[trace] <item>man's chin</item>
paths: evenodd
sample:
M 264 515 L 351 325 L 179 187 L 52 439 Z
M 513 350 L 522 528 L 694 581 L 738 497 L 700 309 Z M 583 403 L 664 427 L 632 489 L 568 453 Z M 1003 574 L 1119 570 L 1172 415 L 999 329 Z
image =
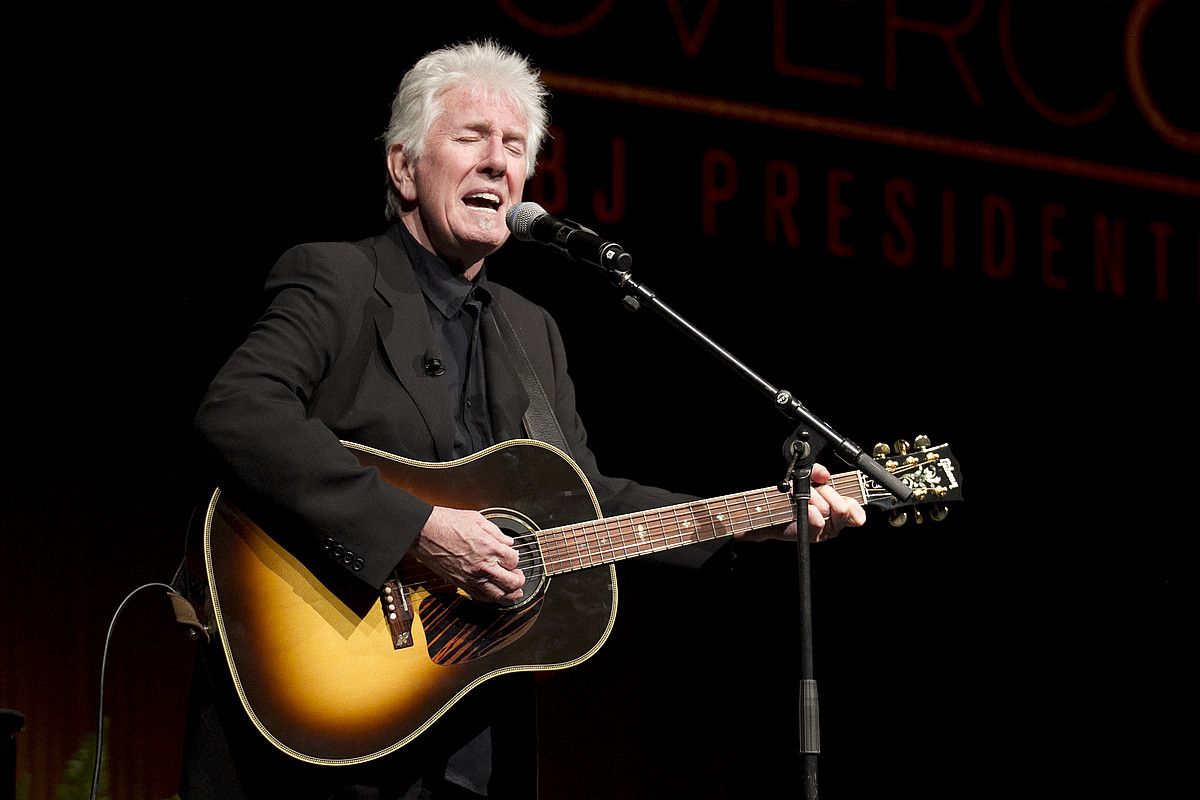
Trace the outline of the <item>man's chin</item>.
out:
M 489 254 L 500 248 L 508 240 L 509 232 L 505 226 L 498 229 L 485 229 L 469 231 L 467 235 L 459 238 L 460 245 L 465 249 L 477 251 L 486 251 L 485 254 Z
M 478 263 L 498 250 L 508 238 L 506 230 L 505 235 L 494 237 L 474 237 L 467 239 L 459 238 L 456 249 L 464 269 Z

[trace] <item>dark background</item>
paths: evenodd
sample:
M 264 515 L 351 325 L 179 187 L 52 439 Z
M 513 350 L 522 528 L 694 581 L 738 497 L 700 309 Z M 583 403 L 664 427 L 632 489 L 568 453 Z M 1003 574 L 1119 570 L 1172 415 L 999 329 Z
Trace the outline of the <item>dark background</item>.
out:
M 191 416 L 207 382 L 256 316 L 264 274 L 287 247 L 303 241 L 359 239 L 383 229 L 384 170 L 379 140 L 399 77 L 426 50 L 488 34 L 528 53 L 551 82 L 554 137 L 526 197 L 609 234 L 634 255 L 635 277 L 774 385 L 789 388 L 827 424 L 863 447 L 923 433 L 952 445 L 966 493 L 944 522 L 894 529 L 874 510 L 867 526 L 813 550 L 815 665 L 821 693 L 821 791 L 826 797 L 1027 795 L 1166 796 L 1185 784 L 1182 738 L 1196 712 L 1190 634 L 1197 581 L 1187 500 L 1192 492 L 1198 287 L 1196 20 L 1187 3 L 948 4 L 620 2 L 559 4 L 508 1 L 417 12 L 402 3 L 374 16 L 287 13 L 269 23 L 201 6 L 155 15 L 69 10 L 56 17 L 14 18 L 9 37 L 28 49 L 8 64 L 11 132 L 6 169 L 15 209 L 8 261 L 4 535 L 0 538 L 0 703 L 28 717 L 16 741 L 18 781 L 31 798 L 49 798 L 96 719 L 101 653 L 114 610 L 134 587 L 172 577 L 197 491 L 186 445 Z M 622 609 L 612 641 L 590 662 L 546 684 L 557 729 L 543 756 L 545 797 L 743 797 L 800 793 L 795 751 L 797 594 L 793 548 L 776 543 L 740 546 L 732 569 L 693 575 L 623 564 Z M 511 243 L 493 259 L 488 274 L 548 307 L 562 327 L 592 445 L 605 471 L 705 496 L 775 484 L 783 472 L 779 446 L 791 427 L 766 398 L 651 313 L 628 314 L 601 274 L 532 245 Z M 106 700 L 112 797 L 170 796 L 174 793 L 189 649 L 153 591 L 131 600 L 113 635 Z M 788 124 L 784 110 L 985 145 L 974 157 L 845 134 L 846 127 Z M 1095 284 L 1096 219 L 1124 230 L 1125 292 Z M 648 104 L 557 88 L 550 76 L 583 76 L 679 93 Z M 895 265 L 883 240 L 901 235 L 884 188 L 897 178 L 913 186 L 911 264 Z M 1006 64 L 1005 29 L 1023 80 L 1046 105 L 1078 113 L 1111 96 L 1097 120 L 1071 125 L 1036 112 Z M 705 226 L 705 162 L 736 169 L 736 185 Z M 738 101 L 777 111 L 755 122 L 679 100 L 682 95 Z M 767 208 L 790 173 L 796 177 L 795 242 Z M 1136 60 L 1155 107 L 1183 137 L 1172 142 L 1153 126 L 1129 76 Z M 959 66 L 940 39 L 902 26 L 887 46 L 899 18 L 956 26 Z M 1156 290 L 1154 225 L 1166 223 L 1167 295 Z M 614 138 L 625 146 L 623 205 L 611 215 Z M 1054 206 L 1052 266 L 1067 286 L 1043 279 L 1045 208 Z M 857 86 L 795 71 L 800 63 L 858 76 Z M 954 203 L 954 266 L 945 265 L 946 193 Z M 1133 22 L 1145 13 L 1140 61 L 1129 56 Z M 1016 151 L 1041 155 L 1041 167 L 1006 160 Z M 1004 231 L 1012 231 L 1011 272 L 1004 270 Z M 831 203 L 830 175 L 850 175 Z M 850 209 L 830 234 L 831 208 Z

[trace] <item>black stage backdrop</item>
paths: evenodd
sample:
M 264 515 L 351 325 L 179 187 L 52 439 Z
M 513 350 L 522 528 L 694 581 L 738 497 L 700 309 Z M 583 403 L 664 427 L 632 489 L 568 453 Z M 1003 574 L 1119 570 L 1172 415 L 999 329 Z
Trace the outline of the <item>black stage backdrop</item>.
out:
M 370 15 L 281 11 L 270 22 L 205 5 L 142 13 L 71 9 L 9 25 L 7 171 L 14 209 L 8 262 L 4 536 L 0 538 L 0 705 L 26 714 L 15 763 L 22 794 L 49 799 L 95 720 L 102 646 L 115 607 L 135 586 L 172 577 L 196 490 L 185 439 L 202 389 L 257 313 L 263 276 L 284 249 L 301 241 L 362 238 L 383 228 L 384 174 L 379 139 L 398 78 L 427 49 L 487 34 L 530 54 L 552 89 L 553 136 L 526 197 L 613 236 L 634 256 L 634 275 L 709 335 L 860 446 L 923 434 L 952 445 L 966 490 L 945 521 L 892 529 L 883 515 L 813 552 L 815 666 L 821 693 L 821 790 L 825 797 L 1170 796 L 1187 784 L 1182 737 L 1193 719 L 1195 560 L 1191 542 L 1200 205 L 1196 14 L 1186 0 L 1047 3 L 970 0 L 943 3 L 498 0 L 426 10 L 395 2 Z M 775 543 L 743 547 L 729 572 L 693 576 L 623 565 L 622 610 L 612 642 L 590 662 L 548 684 L 558 725 L 543 751 L 545 798 L 759 797 L 800 793 L 796 740 L 797 579 L 793 548 Z M 706 496 L 775 484 L 784 470 L 779 448 L 791 426 L 760 393 L 650 312 L 628 313 L 601 274 L 532 244 L 511 243 L 493 259 L 489 274 L 551 309 L 561 324 L 591 441 L 605 471 Z M 163 798 L 175 792 L 189 644 L 177 636 L 159 596 L 140 594 L 116 629 L 108 670 L 111 797 Z

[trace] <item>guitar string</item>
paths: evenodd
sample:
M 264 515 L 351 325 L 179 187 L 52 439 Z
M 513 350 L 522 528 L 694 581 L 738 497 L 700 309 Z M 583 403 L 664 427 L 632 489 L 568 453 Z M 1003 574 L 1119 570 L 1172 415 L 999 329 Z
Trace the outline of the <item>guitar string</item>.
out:
M 562 562 L 570 562 L 582 556 L 582 548 L 591 548 L 586 539 L 589 535 L 612 534 L 614 524 L 621 543 L 614 546 L 609 545 L 609 536 L 597 538 L 598 549 L 615 554 L 617 549 L 625 550 L 619 557 L 629 555 L 628 550 L 635 549 L 634 555 L 641 554 L 643 546 L 669 542 L 673 538 L 680 539 L 667 547 L 697 543 L 705 538 L 690 539 L 691 533 L 685 530 L 696 520 L 689 510 L 693 505 L 662 508 L 627 516 L 599 519 L 559 529 L 548 529 L 521 537 L 536 539 L 530 546 L 548 550 L 555 556 L 559 556 L 564 548 L 575 551 L 558 560 Z M 793 522 L 791 500 L 768 500 L 766 508 L 757 506 L 751 511 L 748 504 L 750 494 L 738 497 L 745 503 L 745 509 L 727 504 L 720 516 L 728 517 L 730 535 Z M 636 522 L 648 524 L 643 538 L 638 538 L 632 524 Z M 579 531 L 557 541 L 552 540 L 554 533 Z M 689 515 L 681 522 L 679 516 L 680 509 Z M 629 531 L 634 533 L 635 541 L 628 540 Z M 662 519 L 666 513 L 671 513 L 672 520 Z M 651 514 L 660 517 L 657 521 L 650 519 Z M 621 530 L 627 523 L 630 531 Z M 887 492 L 881 492 L 876 496 L 886 496 Z M 719 535 L 709 538 L 723 538 Z
M 535 570 L 540 565 L 551 574 L 582 569 L 696 543 L 705 539 L 690 540 L 678 520 L 678 510 L 696 508 L 697 502 L 616 517 L 599 519 L 567 526 L 520 534 L 514 537 L 519 556 L 517 568 Z M 744 531 L 737 529 L 749 522 L 746 531 L 788 523 L 792 520 L 791 499 L 785 499 L 768 488 L 699 502 L 705 506 L 724 499 L 731 532 L 713 538 L 721 538 Z M 609 534 L 615 522 L 621 541 L 619 545 L 602 547 L 607 541 L 596 540 L 601 558 L 597 560 L 587 539 L 588 534 L 597 535 L 601 526 Z M 651 527 L 643 530 L 644 538 L 632 542 L 625 539 L 622 523 L 632 524 L 637 519 L 645 520 Z M 852 486 L 858 489 L 858 480 L 855 472 L 831 478 L 844 493 Z M 410 588 L 422 588 L 432 583 L 445 586 L 447 582 L 422 563 L 423 571 L 435 577 L 433 581 L 408 581 Z M 760 492 L 768 502 L 767 510 L 749 511 L 749 497 Z M 548 534 L 581 531 L 553 542 Z M 728 505 L 730 500 L 742 500 L 745 510 Z M 887 492 L 871 492 L 868 488 L 867 497 L 887 496 Z M 668 511 L 675 518 L 672 525 L 662 518 Z M 651 515 L 659 516 L 658 522 L 647 519 Z M 591 525 L 592 531 L 581 530 Z M 785 514 L 777 519 L 773 515 Z
M 696 522 L 692 510 L 699 505 L 711 506 L 724 500 L 724 508 L 718 515 L 730 517 L 730 521 L 739 525 L 750 522 L 749 530 L 783 524 L 791 520 L 791 500 L 777 495 L 772 498 L 772 490 L 763 489 L 696 503 L 688 503 L 608 518 L 602 518 L 515 536 L 517 542 L 514 546 L 520 557 L 525 555 L 536 556 L 538 551 L 557 550 L 574 545 L 577 551 L 581 548 L 590 549 L 588 536 L 596 536 L 597 548 L 604 552 L 609 536 L 599 537 L 601 530 L 610 535 L 615 524 L 618 536 L 625 538 L 626 534 L 621 529 L 622 525 L 629 524 L 631 533 L 635 522 L 643 526 L 641 533 L 646 534 L 635 543 L 625 543 L 616 546 L 627 551 L 632 547 L 668 541 L 673 537 L 681 537 L 673 546 L 695 543 L 684 539 L 691 534 L 686 530 Z M 765 511 L 760 504 L 752 512 L 749 508 L 749 497 L 758 493 L 762 494 L 767 504 Z M 769 518 L 765 523 L 755 517 L 780 513 L 786 510 L 789 515 L 786 520 Z M 856 481 L 842 481 L 842 493 L 851 485 L 858 485 Z M 663 514 L 672 514 L 674 520 L 663 520 Z M 553 540 L 558 533 L 568 533 L 560 540 Z M 575 560 L 576 555 L 568 555 L 563 561 Z M 531 561 L 519 562 L 518 567 L 530 565 Z M 520 540 L 527 540 L 527 544 L 520 544 Z M 658 521 L 653 521 L 652 516 L 658 516 Z M 680 520 L 681 511 L 686 515 Z
M 630 528 L 635 538 L 630 540 L 626 531 L 621 530 L 620 521 L 633 523 L 633 518 L 614 518 L 598 520 L 566 529 L 551 529 L 534 533 L 533 538 L 549 540 L 537 542 L 533 546 L 541 546 L 544 566 L 552 573 L 564 565 L 572 565 L 568 571 L 585 568 L 640 555 L 651 553 L 708 540 L 704 538 L 691 539 L 692 534 L 683 532 L 677 516 L 671 521 L 660 519 L 657 523 L 647 520 L 649 527 L 641 531 Z M 725 514 L 728 518 L 728 532 L 710 537 L 714 539 L 793 521 L 794 516 L 788 499 L 786 508 L 777 503 L 763 511 L 754 511 L 729 508 Z M 601 528 L 607 533 L 612 533 L 611 522 L 617 522 L 617 533 L 620 543 L 614 546 L 608 544 L 608 537 L 597 538 L 597 547 L 601 556 L 597 561 L 587 538 L 589 534 L 598 535 Z M 564 530 L 577 530 L 591 524 L 592 531 L 584 530 L 556 541 L 543 536 Z M 867 497 L 876 499 L 888 496 L 888 492 L 868 492 Z M 648 514 L 643 513 L 635 516 L 644 520 Z M 536 566 L 536 559 L 525 564 Z M 675 510 L 669 507 L 660 511 L 665 512 Z M 636 537 L 639 532 L 643 534 L 642 538 Z
M 663 514 L 689 508 L 692 504 L 653 510 L 625 516 L 596 520 L 561 528 L 530 532 L 514 536 L 518 543 L 515 547 L 518 551 L 525 550 L 526 561 L 519 558 L 517 568 L 535 570 L 540 564 L 550 575 L 579 570 L 713 539 L 726 538 L 737 533 L 790 523 L 793 519 L 789 498 L 783 507 L 778 497 L 775 502 L 764 511 L 727 507 L 728 532 L 706 538 L 690 539 L 691 533 L 684 533 L 676 514 L 672 512 L 673 520 L 661 519 Z M 613 521 L 631 523 L 636 518 L 644 518 L 651 514 L 661 516 L 657 522 L 649 521 L 644 538 L 631 541 L 625 539 L 626 534 L 617 525 L 621 543 L 614 546 L 597 540 L 598 561 L 586 537 L 590 534 L 597 535 L 601 526 L 610 534 Z M 432 584 L 445 586 L 447 582 L 425 565 L 418 562 L 420 571 L 432 576 L 432 581 L 403 581 L 410 589 L 423 588 Z M 545 534 L 577 530 L 591 524 L 594 530 L 577 533 L 558 541 L 543 541 Z M 735 497 L 747 501 L 754 492 Z M 411 578 L 415 568 L 410 566 L 405 568 Z
M 678 516 L 673 527 L 668 527 L 662 520 L 662 513 L 671 512 L 673 516 L 681 509 L 690 509 L 702 505 L 710 506 L 725 501 L 728 516 L 740 513 L 728 505 L 732 501 L 740 500 L 746 505 L 750 496 L 761 492 L 764 498 L 770 498 L 774 493 L 774 504 L 768 499 L 768 513 L 780 513 L 781 493 L 776 489 L 757 489 L 753 491 L 737 494 L 728 494 L 723 497 L 632 513 L 616 517 L 603 517 L 590 521 L 541 530 L 515 536 L 514 548 L 517 552 L 517 569 L 532 569 L 540 564 L 552 572 L 560 565 L 583 559 L 585 554 L 589 560 L 594 560 L 587 538 L 588 533 L 597 535 L 601 524 L 607 533 L 611 533 L 611 527 L 615 524 L 623 543 L 619 546 L 624 552 L 618 555 L 613 547 L 607 547 L 608 557 L 604 558 L 605 548 L 600 546 L 601 560 L 571 568 L 584 569 L 639 555 L 691 544 L 704 540 L 688 541 L 680 540 L 664 547 L 657 547 L 659 543 L 666 542 L 673 536 L 686 536 L 679 533 L 680 526 Z M 831 475 L 828 482 L 841 494 L 856 494 L 863 490 L 862 501 L 886 497 L 889 493 L 881 491 L 872 492 L 870 488 L 862 486 L 858 471 Z M 634 524 L 635 518 L 648 522 L 653 535 L 667 534 L 665 539 L 653 539 L 644 528 L 640 531 L 630 528 L 630 532 L 635 534 L 635 543 L 625 542 L 625 535 L 620 528 L 625 523 Z M 791 498 L 786 499 L 788 515 L 787 519 L 771 519 L 767 525 L 753 524 L 748 530 L 770 527 L 792 521 Z M 935 456 L 918 463 L 900 465 L 895 474 L 905 473 L 936 460 Z M 748 507 L 745 520 L 754 523 L 754 513 L 765 513 L 760 511 L 750 512 Z M 660 516 L 658 526 L 648 520 L 650 515 Z M 606 545 L 608 536 L 596 540 L 596 545 Z M 568 533 L 558 541 L 552 540 L 553 534 Z M 574 553 L 564 552 L 564 548 L 569 548 L 572 542 L 575 546 Z M 593 524 L 592 531 L 581 530 Z M 438 578 L 437 584 L 445 584 L 444 579 Z M 434 573 L 425 565 L 421 565 L 427 572 Z M 520 540 L 529 540 L 523 546 Z M 630 553 L 630 548 L 636 548 L 634 553 Z M 733 535 L 744 531 L 732 531 Z
M 609 557 L 593 563 L 582 563 L 564 571 L 573 571 L 651 553 L 708 540 L 684 541 L 670 543 L 672 539 L 688 535 L 679 533 L 679 527 L 670 525 L 664 520 L 654 524 L 649 530 L 653 532 L 635 544 L 624 544 L 608 549 Z M 582 556 L 564 552 L 562 548 L 569 547 L 565 540 L 544 549 L 549 553 L 537 559 L 538 540 L 544 534 L 557 529 L 548 529 L 543 531 L 532 531 L 512 538 L 532 540 L 528 545 L 520 545 L 518 549 L 533 550 L 525 554 L 534 557 L 518 562 L 518 569 L 537 567 L 539 563 L 553 575 L 558 567 L 579 561 L 581 557 L 594 558 L 594 554 L 588 553 Z M 778 508 L 772 512 L 744 512 L 741 517 L 730 513 L 730 532 L 711 539 L 726 538 L 748 522 L 754 523 L 744 529 L 749 530 L 785 523 L 791 520 L 791 511 L 787 511 L 787 517 L 779 517 L 783 510 Z M 417 561 L 417 566 L 408 565 L 403 569 L 412 578 L 415 571 L 430 576 L 431 580 L 401 581 L 405 586 L 415 589 L 433 585 L 445 585 L 446 581 L 425 564 Z
M 562 542 L 557 550 L 551 548 L 550 555 L 537 559 L 535 554 L 527 561 L 518 561 L 517 569 L 535 569 L 541 564 L 543 573 L 551 576 L 593 567 L 710 540 L 726 538 L 738 532 L 732 523 L 730 532 L 706 539 L 671 542 L 672 538 L 681 536 L 678 527 L 661 524 L 654 527 L 656 533 L 634 543 L 626 543 L 611 547 L 596 561 L 591 551 L 584 553 L 576 543 L 574 554 L 561 549 L 570 545 Z M 794 519 L 789 508 L 763 512 L 747 513 L 743 519 L 731 514 L 730 523 L 753 522 L 745 531 L 789 523 Z M 412 578 L 414 571 L 428 576 L 428 580 L 406 580 L 400 581 L 406 588 L 415 590 L 432 586 L 446 586 L 447 582 L 425 564 L 418 562 L 419 567 L 408 566 L 404 569 Z M 520 546 L 538 549 L 537 539 L 546 531 L 532 531 L 512 538 L 534 540 L 532 544 Z M 760 524 L 765 513 L 768 524 Z
M 770 519 L 767 525 L 752 524 L 749 530 L 791 522 L 791 498 L 784 500 L 778 490 L 760 489 L 747 492 L 608 518 L 516 535 L 513 548 L 518 552 L 518 569 L 534 569 L 540 564 L 551 573 L 561 565 L 581 561 L 579 569 L 698 542 L 684 540 L 677 513 L 681 509 L 691 509 L 700 505 L 709 506 L 724 500 L 727 514 L 735 515 L 743 512 L 730 507 L 730 501 L 740 501 L 747 506 L 746 520 L 754 523 L 754 514 L 780 514 L 780 502 L 787 502 L 788 518 L 779 520 Z M 841 494 L 850 494 L 849 489 L 861 490 L 859 472 L 833 474 L 829 482 Z M 635 532 L 631 526 L 630 532 L 635 534 L 635 542 L 629 543 L 620 525 L 627 522 L 632 526 L 635 519 L 644 520 L 651 527 Z M 768 511 L 749 512 L 748 497 L 759 493 L 767 500 Z M 605 549 L 608 537 L 597 536 L 601 525 L 608 534 L 615 523 L 622 543 Z M 601 558 L 597 562 L 587 539 L 588 534 L 596 535 Z M 886 492 L 872 492 L 868 487 L 861 501 L 887 496 Z M 674 526 L 668 526 L 662 519 L 662 513 L 670 512 L 676 517 Z M 555 533 L 577 531 L 557 541 L 551 539 Z M 681 539 L 662 548 L 656 545 L 668 542 L 673 536 Z M 907 471 L 921 465 L 903 465 L 899 471 Z M 657 524 L 648 518 L 653 514 L 660 518 Z M 589 563 L 583 565 L 584 549 Z M 442 586 L 445 581 L 439 577 L 437 583 Z M 593 526 L 591 531 L 583 530 L 589 525 Z M 520 540 L 528 540 L 527 544 L 520 544 Z M 573 542 L 574 552 L 568 552 Z M 624 551 L 618 555 L 617 547 Z M 644 534 L 638 539 L 637 532 Z
M 683 533 L 677 512 L 724 501 L 726 509 L 722 514 L 729 516 L 729 532 L 709 538 L 716 539 L 792 521 L 791 500 L 768 488 L 748 492 L 609 518 L 603 518 L 556 528 L 534 531 L 514 536 L 514 549 L 518 551 L 518 568 L 535 570 L 539 565 L 552 575 L 591 567 L 700 542 L 707 539 L 690 539 L 691 533 Z M 829 483 L 841 493 L 848 494 L 850 489 L 865 489 L 861 502 L 888 497 L 888 492 L 861 486 L 858 472 L 832 475 Z M 597 538 L 598 561 L 587 540 L 587 534 L 598 535 L 601 525 L 608 534 L 615 523 L 621 544 L 607 546 L 609 537 Z M 447 582 L 426 565 L 420 564 L 421 571 L 433 576 L 431 581 L 409 581 L 404 584 L 413 589 L 434 585 L 444 586 Z M 629 542 L 620 527 L 624 522 L 633 525 L 635 520 L 643 520 L 642 538 Z M 749 511 L 749 497 L 761 492 L 768 505 L 767 511 Z M 908 471 L 931 462 L 927 461 L 901 466 L 897 472 Z M 746 506 L 744 511 L 729 505 L 738 499 Z M 663 518 L 664 513 L 672 513 L 674 525 L 669 525 Z M 555 533 L 569 533 L 558 541 L 550 539 Z M 751 524 L 745 531 L 735 529 L 746 522 Z M 652 514 L 659 517 L 657 524 L 649 519 Z M 754 516 L 766 516 L 766 524 Z M 779 519 L 773 517 L 786 511 L 786 515 Z M 410 573 L 415 569 L 410 566 L 405 569 Z M 582 530 L 591 525 L 592 531 Z

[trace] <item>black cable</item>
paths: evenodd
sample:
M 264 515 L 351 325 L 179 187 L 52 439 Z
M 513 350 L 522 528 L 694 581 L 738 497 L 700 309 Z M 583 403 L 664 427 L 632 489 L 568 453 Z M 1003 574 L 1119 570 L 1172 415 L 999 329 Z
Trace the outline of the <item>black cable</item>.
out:
M 104 722 L 103 709 L 106 666 L 109 646 L 116 623 L 125 606 L 133 596 L 144 589 L 155 587 L 165 588 L 169 594 L 176 594 L 174 588 L 166 584 L 154 582 L 139 587 L 130 592 L 119 605 L 110 623 L 105 641 L 100 674 L 99 711 L 95 752 L 95 761 L 92 786 L 90 794 L 90 800 L 96 800 L 99 784 L 103 744 L 103 732 Z

